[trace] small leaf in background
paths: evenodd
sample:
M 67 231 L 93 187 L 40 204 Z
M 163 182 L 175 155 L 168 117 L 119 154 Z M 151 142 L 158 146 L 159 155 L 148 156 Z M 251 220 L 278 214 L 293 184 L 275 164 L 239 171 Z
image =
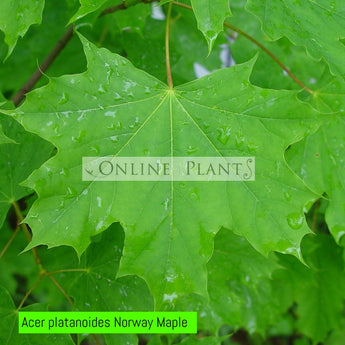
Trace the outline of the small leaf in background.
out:
M 0 173 L 1 177 L 0 182 L 0 227 L 1 227 L 9 209 L 14 202 L 32 193 L 32 189 L 18 185 L 24 180 L 37 168 L 50 157 L 53 149 L 52 145 L 37 136 L 27 132 L 15 121 L 11 118 L 0 114 L 0 125 L 3 129 L 6 135 L 15 141 L 15 143 L 0 144 Z
M 298 331 L 312 338 L 316 343 L 324 341 L 330 329 L 338 329 L 340 326 L 343 308 L 343 303 L 345 296 L 345 286 L 344 263 L 342 257 L 343 249 L 337 246 L 331 236 L 321 234 L 317 236 L 313 235 L 309 235 L 304 238 L 301 246 L 303 258 L 309 267 L 304 266 L 294 258 L 288 256 L 278 255 L 279 263 L 284 269 L 276 271 L 273 275 L 273 284 L 277 297 L 283 300 L 289 300 L 297 303 L 297 325 Z
M 130 7 L 125 10 L 127 11 L 118 11 L 114 13 L 114 17 L 118 26 L 121 31 L 136 32 L 141 34 L 146 22 L 147 17 L 151 14 L 151 6 L 147 4 L 140 3 Z
M 75 22 L 88 14 L 94 12 L 104 5 L 104 4 L 109 3 L 109 0 L 79 0 L 80 2 L 80 7 L 78 10 L 72 17 L 69 21 L 69 23 Z M 114 6 L 119 4 L 123 1 L 121 0 L 115 0 L 111 2 L 111 6 Z
M 85 272 L 74 272 L 70 273 L 74 277 L 73 282 L 69 288 L 69 293 L 74 297 L 76 310 L 85 311 L 149 311 L 153 310 L 153 299 L 144 281 L 137 277 L 133 276 L 123 277 L 116 279 L 122 253 L 124 241 L 124 231 L 117 222 L 103 233 L 94 238 L 92 243 L 80 259 L 80 263 L 76 268 L 85 269 Z
M 325 219 L 330 230 L 335 240 L 339 243 L 341 239 L 345 234 L 345 127 L 345 83 L 343 79 L 339 77 L 334 80 L 324 87 L 316 91 L 315 96 L 311 100 L 313 104 L 323 115 L 324 121 L 318 131 L 292 146 L 287 152 L 287 159 L 293 168 L 311 189 L 316 191 L 321 194 L 326 193 L 326 198 L 329 199 L 329 205 L 326 211 Z
M 7 290 L 0 286 L 0 316 L 1 320 L 0 325 L 0 344 L 27 345 L 35 344 L 48 345 L 75 345 L 70 335 L 64 334 L 18 334 L 18 311 L 15 306 L 10 295 Z M 47 311 L 47 306 L 43 304 L 33 304 L 20 310 L 22 311 Z
M 204 35 L 207 41 L 209 49 L 209 53 L 211 51 L 215 40 L 220 32 L 223 31 L 223 23 L 226 17 L 231 16 L 228 0 L 190 0 L 198 23 L 198 28 Z
M 76 0 L 50 0 L 46 2 L 42 16 L 42 21 L 40 25 L 33 25 L 25 36 L 17 42 L 16 48 L 1 66 L 0 71 L 0 90 L 9 99 L 13 97 L 16 93 L 25 83 L 54 46 L 55 42 L 61 39 L 67 29 L 66 24 L 76 7 Z M 82 47 L 78 38 L 74 36 L 65 48 L 49 68 L 48 72 L 50 76 L 56 76 L 68 73 L 78 73 L 84 70 L 86 65 Z M 6 56 L 7 48 L 5 44 L 0 41 L 0 61 Z M 43 77 L 37 84 L 37 87 L 47 83 L 47 78 Z
M 245 10 L 245 5 L 246 1 L 238 0 L 230 2 L 233 16 L 226 21 L 232 25 L 239 28 L 261 43 L 272 53 L 307 86 L 312 89 L 318 88 L 323 80 L 323 73 L 328 69 L 328 65 L 323 61 L 317 61 L 308 54 L 304 47 L 294 45 L 289 39 L 283 37 L 275 41 L 267 41 L 267 35 L 261 29 L 261 23 L 259 18 L 252 13 Z M 272 58 L 258 46 L 242 35 L 230 31 L 228 38 L 230 51 L 235 62 L 240 63 L 247 61 L 257 54 L 259 54 L 251 75 L 250 80 L 253 84 L 264 88 L 277 89 L 293 89 L 300 90 L 301 86 L 296 83 L 278 64 L 273 62 Z M 269 67 L 270 73 L 267 73 Z
M 251 333 L 258 333 L 264 335 L 268 326 L 278 319 L 289 305 L 285 305 L 280 299 L 275 297 L 273 288 L 270 283 L 273 272 L 280 266 L 271 258 L 264 257 L 253 248 L 244 237 L 238 236 L 228 229 L 222 228 L 215 237 L 214 253 L 207 265 L 208 275 L 208 281 L 209 301 L 203 300 L 197 296 L 190 295 L 178 301 L 176 305 L 178 309 L 198 311 L 198 324 L 200 328 L 217 334 L 223 325 L 231 325 L 233 330 L 246 329 Z
M 2 126 L 0 123 L 0 145 L 3 144 L 10 143 L 15 144 L 15 141 L 5 135 L 2 128 Z
M 31 252 L 27 252 L 20 254 L 25 248 L 27 244 L 27 240 L 23 232 L 19 232 L 16 236 L 15 241 L 13 241 L 0 260 L 0 285 L 7 289 L 9 293 L 13 296 L 15 303 L 20 303 L 20 301 L 24 296 L 26 292 L 37 279 L 36 275 L 37 269 L 34 258 Z M 15 222 L 12 223 L 10 220 L 16 220 L 14 214 L 10 214 L 8 221 L 5 221 L 0 231 L 0 251 L 1 251 L 15 230 L 16 226 Z M 28 301 L 33 301 L 30 297 Z
M 5 42 L 8 47 L 7 57 L 11 54 L 16 44 L 19 37 L 23 37 L 26 33 L 31 25 L 40 23 L 42 18 L 42 14 L 45 2 L 45 0 L 1 0 L 0 5 L 0 30 L 4 32 L 5 36 Z
M 341 39 L 345 38 L 344 27 L 344 21 L 345 9 L 343 0 L 325 1 L 317 0 L 319 1 L 306 0 L 302 1 L 286 0 L 248 0 L 247 9 L 258 16 L 261 19 L 263 30 L 271 39 L 276 40 L 284 35 L 296 45 L 301 45 L 306 47 L 310 55 L 316 59 L 324 58 L 329 65 L 332 72 L 338 75 L 345 75 L 345 47 Z
M 76 310 L 83 311 L 149 311 L 153 310 L 153 300 L 148 288 L 144 281 L 137 277 L 125 277 L 116 279 L 118 269 L 123 247 L 124 237 L 124 232 L 118 223 L 112 225 L 107 231 L 94 238 L 94 241 L 88 248 L 81 258 L 81 263 L 76 267 L 88 270 L 82 273 L 70 273 L 70 277 L 73 277 L 73 282 L 69 288 L 69 293 L 74 297 Z M 131 345 L 137 345 L 138 341 L 137 336 L 133 334 L 108 334 L 104 336 L 108 345 L 126 344 Z

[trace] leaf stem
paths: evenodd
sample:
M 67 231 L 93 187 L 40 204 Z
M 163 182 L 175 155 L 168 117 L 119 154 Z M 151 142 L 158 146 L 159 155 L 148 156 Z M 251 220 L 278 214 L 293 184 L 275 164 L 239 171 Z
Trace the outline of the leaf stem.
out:
M 98 338 L 95 334 L 91 334 L 92 338 L 95 340 L 96 344 L 97 345 L 101 345 L 101 344 Z
M 65 297 L 69 303 L 70 303 L 72 307 L 74 306 L 74 302 L 72 300 L 68 295 L 67 293 L 61 286 L 51 275 L 47 274 L 48 277 L 53 283 L 61 292 Z
M 249 40 L 256 45 L 273 59 L 289 76 L 306 91 L 311 94 L 315 93 L 300 81 L 275 55 L 271 52 L 259 42 L 251 36 L 238 28 L 230 24 L 224 22 L 224 25 L 234 31 L 243 36 Z M 192 10 L 192 7 L 188 5 L 174 1 L 172 3 L 179 6 L 187 9 Z
M 103 16 L 120 10 L 124 10 L 130 7 L 140 3 L 151 3 L 157 0 L 133 0 L 129 2 L 127 1 L 129 0 L 124 0 L 123 2 L 115 6 L 111 6 L 107 8 L 102 12 L 99 14 L 98 18 L 102 17 Z
M 306 91 L 311 94 L 314 92 L 310 89 L 299 80 L 282 62 L 271 52 L 259 42 L 251 36 L 234 26 L 230 24 L 226 23 L 223 25 L 242 35 L 255 44 L 274 60 L 290 77 Z
M 73 36 L 73 30 L 75 26 L 71 25 L 57 43 L 40 65 L 22 87 L 15 95 L 12 100 L 15 106 L 18 106 L 25 97 L 26 93 L 32 90 L 32 89 L 43 74 L 53 62 Z
M 7 242 L 3 249 L 2 250 L 0 254 L 0 260 L 2 257 L 5 253 L 9 247 L 12 242 L 19 231 L 20 228 L 18 224 L 15 230 L 12 234 L 10 238 Z
M 51 271 L 46 273 L 46 275 L 52 275 L 60 273 L 71 272 L 88 272 L 88 269 L 60 269 L 62 270 Z
M 48 277 L 53 283 L 60 291 L 64 296 L 70 304 L 73 308 L 74 307 L 74 303 L 73 301 L 67 293 L 62 287 L 51 275 L 60 271 L 52 271 L 52 272 L 45 273 Z M 61 272 L 72 271 L 87 271 L 87 269 L 69 269 L 65 270 L 60 270 Z M 95 341 L 97 345 L 101 345 L 101 344 L 98 338 L 95 334 L 91 334 L 92 337 Z
M 20 303 L 17 309 L 18 310 L 20 310 L 25 302 L 29 296 L 38 285 L 40 283 L 44 276 L 40 276 L 33 286 L 29 289 Z
M 99 14 L 98 18 L 102 17 L 103 16 L 120 10 L 124 10 L 128 8 L 127 7 L 125 1 L 124 1 L 118 5 L 109 7 L 104 10 L 104 11 Z
M 21 226 L 26 236 L 28 242 L 30 242 L 32 238 L 31 234 L 26 224 L 24 223 L 22 223 L 24 219 L 24 218 L 18 205 L 15 201 L 12 204 L 13 206 L 19 222 L 17 223 L 21 223 Z M 40 276 L 41 276 L 45 275 L 46 271 L 43 266 L 40 259 L 37 251 L 36 248 L 32 248 L 31 250 L 34 256 L 36 264 L 38 267 Z
M 165 54 L 166 66 L 167 80 L 169 88 L 172 89 L 173 87 L 173 82 L 171 73 L 170 58 L 169 44 L 170 30 L 170 22 L 171 16 L 172 2 L 170 2 L 168 6 L 168 10 L 166 18 L 165 37 Z
M 34 72 L 27 81 L 15 95 L 12 99 L 12 101 L 16 107 L 18 106 L 25 97 L 25 94 L 32 90 L 35 85 L 49 67 L 71 39 L 74 33 L 74 25 L 72 24 L 63 35 L 46 57 L 40 65 Z M 118 5 L 110 7 L 104 10 L 99 16 L 100 18 L 104 15 L 112 13 L 117 11 L 126 9 L 131 6 L 135 5 L 139 3 L 150 3 L 156 0 L 139 0 L 132 2 L 128 3 L 127 0 Z
M 98 18 L 102 17 L 103 16 L 120 10 L 124 10 L 127 9 L 127 8 L 140 3 L 151 3 L 157 0 L 139 0 L 133 1 L 133 0 L 129 3 L 128 4 L 128 0 L 124 0 L 123 2 L 115 6 L 111 6 L 107 8 L 102 12 L 99 14 Z
M 312 220 L 311 230 L 314 232 L 316 231 L 317 219 L 318 212 L 320 205 L 320 199 L 319 199 L 315 202 L 314 207 L 313 213 Z

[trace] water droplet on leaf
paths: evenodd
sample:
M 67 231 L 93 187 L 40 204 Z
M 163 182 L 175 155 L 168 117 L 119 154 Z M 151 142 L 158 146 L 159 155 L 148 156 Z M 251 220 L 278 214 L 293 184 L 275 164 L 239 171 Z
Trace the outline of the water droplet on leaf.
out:
M 228 141 L 230 137 L 231 129 L 232 128 L 227 127 L 223 128 L 219 128 L 216 130 L 220 133 L 219 134 L 217 138 L 224 146 Z
M 289 214 L 287 218 L 288 225 L 293 229 L 296 229 L 294 230 L 301 228 L 303 224 L 304 216 L 298 213 L 291 213 L 293 214 Z
M 190 154 L 191 154 L 197 151 L 198 149 L 197 147 L 189 145 L 187 148 L 187 153 Z
M 290 201 L 292 196 L 289 192 L 284 192 L 284 196 L 287 201 Z
M 69 99 L 69 95 L 67 93 L 63 92 L 60 99 L 58 103 L 61 104 L 65 104 Z

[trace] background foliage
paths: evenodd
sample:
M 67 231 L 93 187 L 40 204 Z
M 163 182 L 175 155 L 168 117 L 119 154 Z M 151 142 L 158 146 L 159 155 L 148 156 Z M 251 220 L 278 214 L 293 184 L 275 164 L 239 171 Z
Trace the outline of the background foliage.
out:
M 3 0 L 0 5 L 0 228 L 0 344 L 223 344 L 310 344 L 341 345 L 345 343 L 344 299 L 345 295 L 344 254 L 345 216 L 345 120 L 344 44 L 345 8 L 342 1 L 232 0 L 151 1 L 89 0 Z M 81 156 L 116 155 L 128 156 L 256 156 L 256 182 L 196 183 L 88 183 L 80 180 Z M 173 310 L 198 312 L 198 335 L 18 335 L 17 330 L 17 310 L 134 311 Z M 169 52 L 173 89 L 167 86 L 166 28 L 170 29 Z

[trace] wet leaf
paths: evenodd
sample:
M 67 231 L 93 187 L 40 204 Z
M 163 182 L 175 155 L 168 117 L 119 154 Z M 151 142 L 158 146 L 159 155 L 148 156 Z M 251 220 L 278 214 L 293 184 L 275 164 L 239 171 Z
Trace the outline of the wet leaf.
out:
M 269 1 L 261 0 L 248 0 L 247 8 L 261 19 L 263 30 L 268 34 L 271 39 L 275 40 L 283 36 L 287 37 L 296 45 L 301 45 L 306 47 L 310 55 L 317 59 L 324 58 L 328 63 L 332 72 L 335 74 L 345 75 L 344 61 L 345 57 L 345 47 L 341 40 L 345 37 L 343 28 L 344 28 L 345 9 L 343 0 L 326 1 L 322 0 L 315 1 L 311 0 L 298 1 L 290 0 L 273 0 Z
M 287 153 L 287 158 L 296 172 L 297 172 L 310 188 L 321 194 L 326 193 L 325 197 L 329 200 L 329 205 L 326 211 L 325 219 L 330 230 L 338 244 L 345 233 L 345 157 L 345 81 L 341 78 L 337 78 L 321 89 L 316 91 L 315 95 L 312 99 L 313 104 L 318 110 L 324 114 L 325 120 L 317 132 L 309 136 L 302 141 L 292 146 Z
M 80 263 L 76 268 L 85 269 L 85 271 L 79 273 L 71 272 L 74 278 L 72 283 L 69 289 L 69 293 L 74 297 L 76 310 L 85 311 L 149 311 L 153 309 L 153 299 L 144 281 L 137 277 L 123 277 L 116 279 L 122 253 L 124 240 L 124 232 L 118 223 L 112 225 L 107 231 L 93 238 L 93 242 L 88 248 L 81 258 Z
M 88 14 L 94 12 L 104 5 L 104 4 L 109 3 L 109 0 L 79 0 L 81 6 L 80 7 L 70 20 L 69 23 L 75 22 L 76 21 L 82 18 Z M 121 3 L 123 1 L 121 0 L 115 0 L 111 2 L 111 6 L 115 6 Z
M 299 331 L 313 339 L 316 343 L 324 341 L 330 329 L 339 329 L 343 306 L 345 286 L 344 265 L 342 258 L 342 254 L 343 250 L 337 246 L 331 236 L 321 235 L 316 236 L 312 235 L 308 235 L 303 239 L 301 247 L 303 256 L 309 267 L 304 266 L 294 258 L 287 256 L 279 255 L 279 263 L 285 268 L 276 272 L 273 276 L 273 285 L 278 297 L 282 300 L 288 300 L 297 302 L 297 327 Z
M 223 23 L 225 18 L 231 15 L 229 4 L 229 0 L 190 0 L 198 23 L 198 28 L 204 35 L 207 41 L 209 49 L 209 53 L 211 51 L 215 40 L 220 32 L 223 31 Z
M 225 226 L 246 237 L 255 248 L 264 253 L 274 250 L 298 255 L 300 240 L 309 230 L 305 222 L 303 211 L 316 197 L 286 165 L 283 154 L 287 147 L 317 128 L 318 122 L 311 107 L 298 101 L 294 92 L 266 90 L 255 87 L 248 82 L 253 62 L 214 72 L 210 75 L 172 90 L 153 77 L 133 67 L 129 61 L 104 49 L 99 49 L 82 38 L 88 62 L 88 70 L 82 74 L 50 79 L 49 85 L 30 93 L 25 104 L 12 114 L 29 130 L 52 142 L 58 149 L 58 153 L 30 176 L 25 185 L 37 190 L 39 198 L 32 207 L 26 219 L 33 230 L 33 238 L 30 247 L 42 244 L 52 247 L 64 244 L 73 246 L 80 255 L 90 243 L 90 237 L 102 231 L 115 221 L 121 221 L 126 233 L 125 246 L 118 275 L 136 274 L 146 280 L 154 296 L 157 308 L 170 303 L 179 295 L 191 292 L 207 295 L 205 265 L 212 253 L 212 238 L 221 226 Z M 81 164 L 82 156 L 149 156 L 156 157 L 183 156 L 198 157 L 255 156 L 257 181 L 225 182 L 128 182 L 89 182 L 81 180 Z
M 328 69 L 328 65 L 323 61 L 317 61 L 308 54 L 307 55 L 304 47 L 294 45 L 290 40 L 285 37 L 274 41 L 268 41 L 267 36 L 261 29 L 261 23 L 259 18 L 250 12 L 244 10 L 246 1 L 237 0 L 231 2 L 231 7 L 233 16 L 226 21 L 239 28 L 261 43 L 272 53 L 309 88 L 314 89 L 320 86 L 323 80 L 322 75 Z M 302 87 L 294 81 L 278 64 L 273 62 L 271 57 L 259 47 L 245 37 L 234 32 L 229 39 L 229 48 L 235 63 L 242 63 L 250 59 L 258 53 L 258 58 L 254 66 L 250 81 L 255 85 L 266 88 L 281 89 L 294 89 L 298 90 Z M 270 73 L 266 73 L 269 65 Z
M 1 177 L 0 182 L 0 227 L 1 227 L 9 209 L 14 202 L 32 193 L 34 190 L 18 185 L 24 180 L 50 156 L 53 148 L 52 145 L 37 136 L 27 132 L 14 120 L 6 116 L 0 115 L 0 126 L 4 129 L 6 136 L 10 138 L 15 142 L 4 143 L 0 145 L 0 173 Z M 28 156 L 31 159 L 28 161 Z
M 42 18 L 42 13 L 45 1 L 43 0 L 2 0 L 0 3 L 0 30 L 4 32 L 5 36 L 5 42 L 8 47 L 7 57 L 11 54 L 17 42 L 18 38 L 24 36 L 31 25 L 40 23 Z
M 177 309 L 198 311 L 198 326 L 217 335 L 222 325 L 231 325 L 231 329 L 235 331 L 244 328 L 250 333 L 259 333 L 264 335 L 269 325 L 278 320 L 283 312 L 290 306 L 285 304 L 275 294 L 272 284 L 272 275 L 280 266 L 271 258 L 265 258 L 252 247 L 245 238 L 236 235 L 227 229 L 221 229 L 215 238 L 214 253 L 207 265 L 209 300 L 196 296 L 187 296 L 179 300 L 176 305 Z
M 3 144 L 7 143 L 11 143 L 14 144 L 15 142 L 15 141 L 11 139 L 3 133 L 2 125 L 0 123 L 0 145 Z
M 36 344 L 49 345 L 75 345 L 70 335 L 62 334 L 18 334 L 18 311 L 15 306 L 10 295 L 7 290 L 0 286 L 0 316 L 1 320 L 0 327 L 0 340 L 1 344 L 22 345 L 32 345 Z M 47 306 L 43 304 L 33 304 L 28 307 L 22 308 L 21 311 L 47 311 Z

